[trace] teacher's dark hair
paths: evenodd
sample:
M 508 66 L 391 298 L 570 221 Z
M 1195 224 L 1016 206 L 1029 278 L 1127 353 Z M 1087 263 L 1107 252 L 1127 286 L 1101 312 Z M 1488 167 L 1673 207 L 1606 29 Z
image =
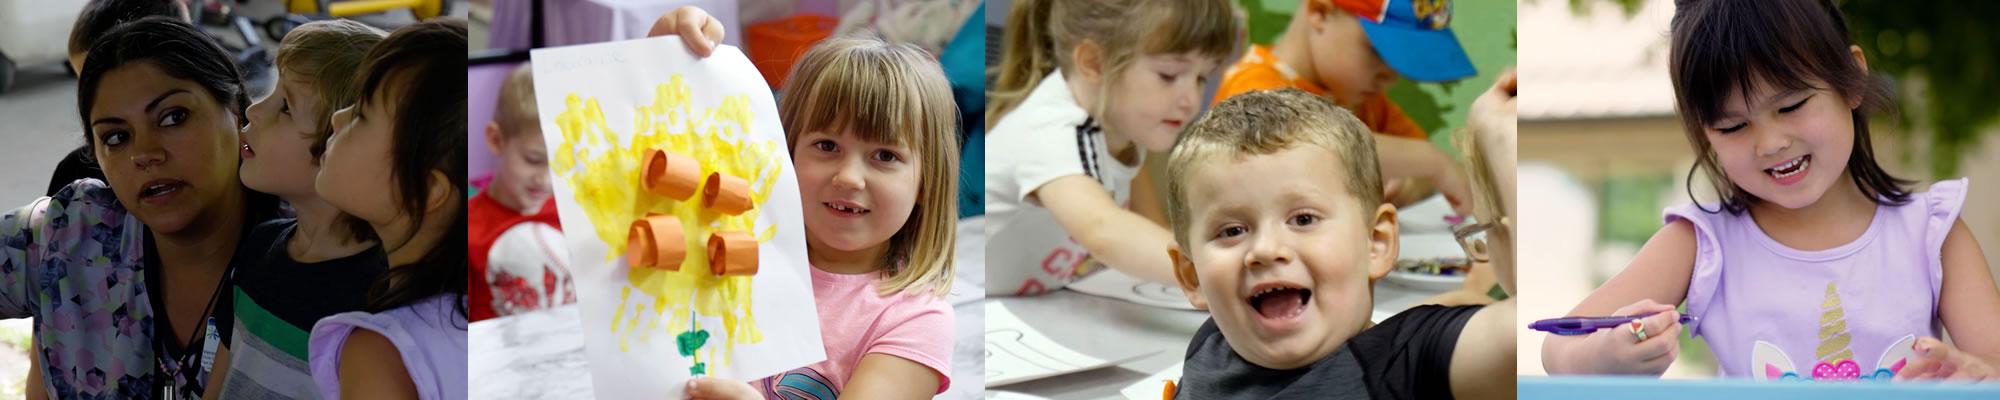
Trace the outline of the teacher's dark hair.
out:
M 463 76 L 466 65 L 467 27 L 462 19 L 440 18 L 399 28 L 375 46 L 362 61 L 364 73 L 355 107 L 359 108 L 371 102 L 385 101 L 393 110 L 390 172 L 401 212 L 413 221 L 426 220 L 433 171 L 443 174 L 455 190 L 444 195 L 457 197 L 447 232 L 465 232 L 467 225 L 464 196 L 467 191 L 467 130 L 466 85 Z M 411 266 L 394 266 L 370 291 L 365 307 L 371 313 L 404 306 L 436 295 L 448 293 L 458 295 L 458 312 L 464 314 L 468 267 L 466 240 L 448 234 Z
M 69 37 L 68 50 L 71 54 L 84 53 L 90 50 L 91 46 L 112 29 L 125 23 L 155 16 L 167 17 L 184 22 L 187 18 L 179 5 L 173 0 L 88 0 L 77 16 Z

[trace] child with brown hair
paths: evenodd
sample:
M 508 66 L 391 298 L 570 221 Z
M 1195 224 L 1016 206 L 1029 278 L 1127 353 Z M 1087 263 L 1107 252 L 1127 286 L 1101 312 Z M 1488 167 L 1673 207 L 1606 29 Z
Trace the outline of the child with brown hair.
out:
M 1147 281 L 1172 282 L 1171 264 L 1157 251 L 1173 241 L 1168 229 L 1127 207 L 1136 198 L 1152 195 L 1132 190 L 1145 152 L 1167 151 L 1201 107 L 1201 90 L 1238 45 L 1241 26 L 1232 3 L 1225 0 L 1036 0 L 1014 2 L 1009 18 L 1004 56 L 989 98 L 986 173 L 988 295 L 1032 295 L 1060 289 L 1081 276 L 1078 271 L 1094 261 Z
M 211 374 L 206 397 L 233 397 L 254 394 L 287 398 L 316 398 L 306 355 L 307 333 L 319 319 L 341 312 L 360 310 L 368 286 L 386 270 L 386 261 L 370 226 L 334 208 L 317 194 L 311 182 L 320 169 L 320 155 L 333 129 L 331 114 L 355 102 L 357 71 L 362 57 L 384 37 L 384 32 L 348 19 L 306 23 L 291 31 L 280 44 L 277 57 L 279 79 L 273 93 L 249 108 L 242 138 L 240 176 L 246 188 L 278 196 L 289 204 L 298 217 L 270 221 L 256 226 L 238 247 L 237 257 L 253 261 L 233 274 L 234 288 L 227 301 L 231 301 L 236 318 L 230 342 L 217 355 L 215 366 L 227 374 Z
M 334 208 L 364 220 L 377 234 L 390 268 L 367 291 L 362 310 L 328 316 L 312 327 L 308 349 L 313 378 L 323 398 L 465 398 L 467 394 L 467 326 L 465 299 L 467 276 L 465 197 L 467 192 L 465 71 L 466 22 L 453 18 L 440 18 L 401 27 L 372 48 L 362 60 L 354 104 L 333 114 L 335 133 L 329 140 L 314 189 Z

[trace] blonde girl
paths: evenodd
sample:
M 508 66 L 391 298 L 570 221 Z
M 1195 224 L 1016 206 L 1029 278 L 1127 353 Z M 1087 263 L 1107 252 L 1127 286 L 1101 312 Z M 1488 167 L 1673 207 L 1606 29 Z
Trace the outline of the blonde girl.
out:
M 813 398 L 922 399 L 942 393 L 949 387 L 954 313 L 942 297 L 951 285 L 957 182 L 957 109 L 942 71 L 932 56 L 912 45 L 857 38 L 830 38 L 801 55 L 787 79 L 779 112 L 800 186 L 812 280 L 827 360 L 751 383 L 703 377 L 688 382 L 690 399 Z M 697 55 L 707 55 L 724 33 L 707 13 L 689 6 L 662 17 L 652 32 L 679 35 Z
M 1003 55 L 989 99 L 986 174 L 988 295 L 1032 295 L 1060 288 L 1077 278 L 1079 268 L 1093 260 L 1147 281 L 1175 283 L 1165 251 L 1174 239 L 1163 223 L 1127 209 L 1143 153 L 1167 151 L 1204 102 L 1200 93 L 1240 43 L 1241 25 L 1229 0 L 1032 0 L 1015 2 L 1009 16 Z

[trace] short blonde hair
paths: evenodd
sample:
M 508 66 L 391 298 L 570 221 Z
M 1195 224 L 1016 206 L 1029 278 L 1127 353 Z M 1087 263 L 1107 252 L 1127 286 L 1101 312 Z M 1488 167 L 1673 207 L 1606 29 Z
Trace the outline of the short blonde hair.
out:
M 1155 54 L 1178 54 L 1192 52 L 1223 61 L 1237 50 L 1243 25 L 1230 0 L 1017 0 L 1010 11 L 1004 39 L 1002 59 L 992 72 L 995 77 L 988 95 L 986 125 L 989 129 L 1027 97 L 1047 74 L 1057 70 L 1064 71 L 1067 79 L 1073 79 L 1074 65 L 1071 49 L 1086 42 L 1096 44 L 1102 53 L 1103 76 L 1114 77 L 1123 73 L 1141 56 Z M 1100 113 L 1105 104 L 1116 100 L 1100 96 L 1098 104 L 1083 105 L 1093 114 Z M 1105 79 L 1102 87 L 1107 89 L 1120 80 Z
M 1172 150 L 1167 162 L 1168 190 L 1167 206 L 1176 241 L 1185 249 L 1189 246 L 1191 209 L 1188 204 L 1189 181 L 1197 170 L 1219 159 L 1240 160 L 1245 157 L 1271 154 L 1303 144 L 1310 144 L 1326 150 L 1336 157 L 1347 173 L 1345 185 L 1361 203 L 1363 213 L 1369 213 L 1382 203 L 1383 189 L 1372 132 L 1346 109 L 1333 105 L 1328 99 L 1291 88 L 1252 92 L 1227 98 L 1189 127 Z
M 958 167 L 957 146 L 958 109 L 940 65 L 928 54 L 915 46 L 854 37 L 835 37 L 815 45 L 797 60 L 784 86 L 785 97 L 779 113 L 788 143 L 796 143 L 803 132 L 849 132 L 869 142 L 890 143 L 913 149 L 920 159 L 920 183 L 911 219 L 889 239 L 884 281 L 877 285 L 880 296 L 911 290 L 930 290 L 941 297 L 949 290 L 953 276 Z
M 317 165 L 334 130 L 332 115 L 335 111 L 355 104 L 358 99 L 363 60 L 372 48 L 387 36 L 383 31 L 354 21 L 337 19 L 310 22 L 295 28 L 280 41 L 274 63 L 285 75 L 302 77 L 310 86 L 317 103 L 311 111 L 311 131 L 313 142 L 309 149 L 313 158 L 313 164 Z M 376 240 L 373 228 L 359 218 L 344 213 L 336 220 L 349 239 L 359 242 Z
M 523 63 L 510 72 L 502 83 L 494 116 L 494 120 L 500 129 L 504 138 L 513 138 L 532 128 L 539 128 L 539 112 L 535 97 L 531 65 Z
M 361 63 L 368 51 L 387 36 L 384 31 L 350 20 L 327 20 L 306 23 L 290 31 L 279 44 L 275 60 L 276 65 L 287 75 L 303 77 L 305 82 L 309 82 L 318 104 L 312 111 L 312 130 L 315 136 L 311 152 L 316 158 L 323 154 L 325 143 L 333 132 L 331 118 L 332 112 L 357 103 Z

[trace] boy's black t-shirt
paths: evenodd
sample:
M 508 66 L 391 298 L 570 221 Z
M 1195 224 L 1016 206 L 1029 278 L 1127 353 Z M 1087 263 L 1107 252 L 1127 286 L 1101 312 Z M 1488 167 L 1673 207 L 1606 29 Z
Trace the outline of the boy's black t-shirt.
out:
M 1303 368 L 1288 370 L 1269 369 L 1250 363 L 1230 348 L 1212 318 L 1197 331 L 1187 351 L 1183 375 L 1175 399 L 1450 399 L 1449 368 L 1454 347 L 1465 324 L 1482 306 L 1447 307 L 1434 305 L 1422 305 L 1400 313 L 1350 339 L 1330 355 Z
M 250 262 L 235 273 L 232 293 L 225 295 L 233 304 L 236 325 L 233 339 L 226 340 L 232 360 L 257 360 L 263 365 L 232 362 L 229 371 L 211 371 L 229 375 L 229 384 L 220 389 L 224 398 L 245 397 L 294 397 L 300 387 L 311 388 L 308 347 L 311 330 L 319 320 L 338 313 L 363 310 L 368 289 L 388 270 L 386 256 L 380 246 L 372 246 L 353 255 L 311 263 L 302 263 L 289 256 L 288 243 L 300 227 L 296 219 L 286 218 L 260 224 L 239 246 L 235 257 Z
M 232 302 L 249 301 L 253 304 L 233 304 L 234 308 L 251 308 L 280 321 L 256 321 L 274 323 L 281 322 L 307 333 L 319 319 L 338 313 L 362 310 L 369 287 L 388 270 L 386 256 L 381 247 L 375 246 L 349 256 L 312 263 L 301 263 L 291 258 L 287 249 L 289 239 L 297 232 L 297 219 L 285 218 L 258 225 L 250 236 L 239 247 L 237 257 L 252 262 L 233 274 L 234 292 L 230 295 Z M 251 330 L 271 325 L 259 325 Z

